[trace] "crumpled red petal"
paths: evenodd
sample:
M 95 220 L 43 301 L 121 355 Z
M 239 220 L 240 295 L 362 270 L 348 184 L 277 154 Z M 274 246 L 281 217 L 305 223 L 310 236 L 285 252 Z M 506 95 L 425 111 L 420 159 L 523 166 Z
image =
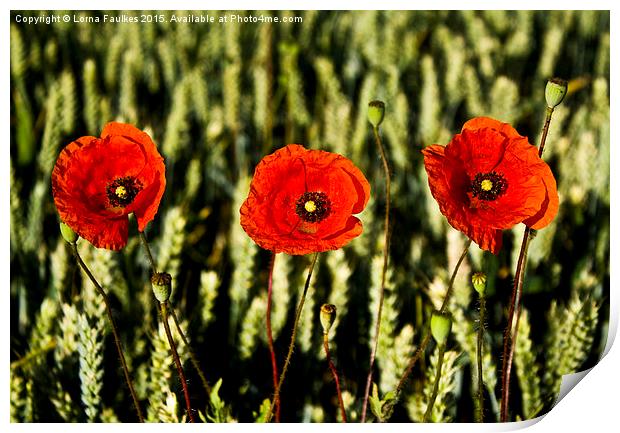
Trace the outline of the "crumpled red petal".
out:
M 362 222 L 351 215 L 361 212 L 367 204 L 370 194 L 370 185 L 359 169 L 348 159 L 338 154 L 317 150 L 308 150 L 297 144 L 290 144 L 263 158 L 257 166 L 251 183 L 248 197 L 240 208 L 241 224 L 248 235 L 262 248 L 278 253 L 282 252 L 293 255 L 300 255 L 337 249 L 348 243 L 362 232 Z M 296 203 L 305 192 L 322 192 L 329 198 L 330 210 L 325 219 L 318 222 L 310 222 L 302 220 L 296 211 Z
M 111 121 L 104 128 L 100 138 L 92 137 L 82 137 L 66 146 L 61 152 L 52 173 L 52 190 L 60 218 L 80 236 L 99 248 L 119 250 L 126 245 L 128 233 L 128 215 L 133 212 L 136 216 L 139 231 L 143 231 L 148 223 L 153 220 L 164 192 L 166 183 L 164 162 L 155 145 L 148 135 L 131 125 Z M 105 188 L 117 178 L 131 177 L 136 179 L 142 187 L 131 203 L 124 207 L 112 207 Z
M 502 231 L 522 222 L 536 230 L 549 224 L 557 213 L 559 204 L 556 183 L 550 168 L 538 155 L 537 148 L 533 146 L 509 124 L 485 117 L 470 119 L 447 146 L 433 145 L 427 147 L 422 151 L 430 189 L 442 212 L 453 227 L 467 235 L 483 249 L 498 254 L 502 244 Z M 492 199 L 480 199 L 472 194 L 472 182 L 476 174 L 496 173 L 501 176 L 508 184 L 504 192 Z

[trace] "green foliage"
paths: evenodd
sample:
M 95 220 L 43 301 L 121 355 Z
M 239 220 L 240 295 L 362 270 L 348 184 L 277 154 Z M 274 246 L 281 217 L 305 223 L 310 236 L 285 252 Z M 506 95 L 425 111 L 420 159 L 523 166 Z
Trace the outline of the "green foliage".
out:
M 206 416 L 209 421 L 217 423 L 221 423 L 234 421 L 230 414 L 230 410 L 222 399 L 220 398 L 219 393 L 220 388 L 223 382 L 221 377 L 212 388 L 209 399 L 209 408 L 208 412 Z M 264 404 L 261 407 L 261 411 L 262 411 Z
M 269 399 L 265 399 L 261 404 L 259 409 L 258 412 L 253 412 L 254 420 L 254 421 L 258 423 L 262 423 L 266 422 L 266 417 L 267 417 L 270 406 L 270 401 Z
M 369 405 L 370 409 L 380 423 L 388 420 L 392 413 L 392 408 L 395 397 L 393 392 L 387 392 L 382 398 L 380 397 L 377 385 L 373 383 L 372 392 L 371 396 L 369 398 Z

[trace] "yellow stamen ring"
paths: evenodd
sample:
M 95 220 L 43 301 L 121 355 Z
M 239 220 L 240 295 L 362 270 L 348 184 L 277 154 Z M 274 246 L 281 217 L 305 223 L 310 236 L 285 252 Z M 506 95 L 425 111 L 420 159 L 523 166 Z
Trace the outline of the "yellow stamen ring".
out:
M 483 179 L 480 185 L 480 186 L 482 190 L 486 191 L 490 191 L 493 187 L 493 183 L 492 181 L 488 179 Z
M 316 205 L 314 201 L 310 200 L 304 204 L 304 207 L 307 212 L 314 212 L 316 209 Z
M 118 186 L 115 190 L 115 194 L 120 198 L 125 198 L 127 195 L 127 191 L 125 187 L 123 186 Z

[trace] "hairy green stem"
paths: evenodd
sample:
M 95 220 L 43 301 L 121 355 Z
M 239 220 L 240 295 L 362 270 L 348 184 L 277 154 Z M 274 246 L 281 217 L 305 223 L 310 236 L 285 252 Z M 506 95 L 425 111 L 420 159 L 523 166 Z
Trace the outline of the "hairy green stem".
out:
M 277 402 L 280 397 L 281 388 L 285 378 L 294 348 L 297 330 L 303 307 L 307 293 L 310 284 L 311 278 L 319 253 L 318 252 L 314 254 L 309 270 L 302 294 L 298 305 L 296 311 L 295 319 L 288 351 L 278 383 L 274 393 L 274 397 L 271 402 L 269 409 L 265 417 L 266 422 L 270 422 L 272 418 L 276 400 Z
M 430 400 L 423 418 L 423 422 L 426 423 L 431 415 L 434 404 L 438 393 L 441 376 L 442 367 L 445 350 L 445 344 L 441 344 L 439 347 L 438 361 L 437 366 L 437 371 L 433 388 Z
M 374 340 L 370 356 L 369 369 L 366 384 L 362 409 L 361 423 L 365 423 L 368 402 L 372 380 L 374 363 L 378 346 L 382 312 L 384 300 L 385 282 L 388 265 L 389 250 L 390 244 L 389 219 L 390 209 L 390 194 L 391 186 L 390 171 L 385 151 L 379 134 L 378 127 L 374 125 L 373 130 L 376 143 L 381 156 L 385 178 L 385 191 L 386 195 L 385 210 L 384 235 L 383 256 L 383 265 L 376 322 Z
M 169 305 L 170 307 L 169 312 L 172 317 L 175 324 L 176 328 L 179 333 L 184 344 L 188 350 L 192 364 L 196 370 L 199 376 L 203 386 L 208 396 L 211 392 L 211 388 L 205 376 L 200 367 L 200 365 L 195 354 L 193 352 L 187 338 L 185 334 L 180 326 L 177 316 L 173 307 Z
M 477 335 L 477 378 L 478 379 L 477 392 L 478 405 L 477 410 L 477 422 L 484 422 L 484 404 L 483 397 L 484 399 L 482 361 L 483 341 L 485 326 L 485 313 L 486 301 L 483 294 L 479 294 L 479 301 L 480 305 L 479 316 L 479 325 Z
M 188 415 L 190 422 L 194 423 L 195 421 L 191 406 L 187 382 L 174 340 L 173 340 L 168 321 L 168 302 L 160 302 L 160 310 L 164 327 L 169 344 L 175 363 L 182 386 Z M 171 314 L 181 337 L 185 345 L 189 348 L 190 358 L 199 375 L 208 394 L 210 389 L 206 380 L 200 369 L 197 361 L 194 356 L 187 340 L 179 325 L 174 309 L 171 309 Z M 147 239 L 143 231 L 139 231 L 139 237 L 144 248 L 153 274 L 157 274 L 157 268 Z
M 524 233 L 517 265 L 509 309 L 508 320 L 504 335 L 502 362 L 502 396 L 500 410 L 500 422 L 508 422 L 508 417 L 511 370 L 518 332 L 518 327 L 522 310 L 521 300 L 524 272 L 525 274 L 527 252 L 529 247 L 529 243 L 536 231 L 526 226 Z M 539 157 L 542 157 L 554 108 L 547 107 L 546 112 L 546 116 L 543 128 L 538 153 Z M 517 313 L 517 317 L 515 322 L 515 309 Z
M 11 362 L 10 366 L 11 370 L 16 369 L 28 364 L 32 360 L 50 351 L 55 349 L 57 345 L 56 339 L 52 338 L 49 342 L 42 346 L 36 349 L 31 351 L 15 361 Z
M 147 240 L 145 235 L 143 231 L 139 231 L 139 237 L 147 255 L 148 260 L 153 273 L 153 274 L 157 273 L 157 268 Z
M 445 313 L 449 304 L 452 294 L 456 277 L 459 269 L 467 254 L 469 248 L 473 240 L 468 239 L 466 243 L 463 251 L 452 273 L 448 288 L 442 304 L 439 311 L 441 314 Z
M 430 327 L 430 320 L 426 327 L 425 336 L 414 353 L 398 383 L 395 392 L 395 403 L 398 402 L 401 393 L 415 365 L 425 350 L 431 338 Z M 463 251 L 453 271 L 445 297 L 439 312 L 443 313 L 446 310 L 453 292 L 454 283 L 459 269 L 467 254 L 469 248 L 472 242 L 469 238 L 466 243 Z
M 126 381 L 128 387 L 135 407 L 139 422 L 144 422 L 144 418 L 140 406 L 136 392 L 131 378 L 129 372 L 115 321 L 113 316 L 109 299 L 105 291 L 95 278 L 87 266 L 82 259 L 79 253 L 76 241 L 71 244 L 74 256 L 79 265 L 89 278 L 95 287 L 100 296 L 102 297 L 105 305 L 107 315 L 110 322 L 115 343 Z
M 272 377 L 274 389 L 274 393 L 278 385 L 278 373 L 277 362 L 274 347 L 271 321 L 272 299 L 273 276 L 276 254 L 272 252 L 270 258 L 267 297 L 266 320 L 266 325 L 268 345 L 270 354 L 272 369 Z M 275 422 L 280 423 L 280 402 L 278 399 L 275 403 Z
M 177 370 L 183 389 L 187 411 L 190 422 L 194 423 L 195 421 L 192 411 L 187 382 L 179 356 L 173 339 L 168 321 L 168 306 L 167 302 L 160 303 L 160 308 L 165 331 L 170 347 Z
M 523 280 L 524 276 L 527 259 L 527 252 L 529 245 L 531 228 L 526 227 L 524 233 L 518 260 L 510 303 L 508 317 L 508 322 L 504 332 L 503 350 L 502 359 L 502 395 L 500 409 L 500 422 L 508 422 L 508 413 L 511 370 L 518 327 L 514 322 L 515 310 L 521 311 L 521 304 Z
M 329 346 L 329 341 L 328 332 L 324 332 L 323 337 L 323 345 L 329 367 L 335 382 L 337 395 L 341 416 L 342 421 L 347 424 L 347 418 L 343 400 L 342 395 L 339 378 L 336 368 L 331 358 Z

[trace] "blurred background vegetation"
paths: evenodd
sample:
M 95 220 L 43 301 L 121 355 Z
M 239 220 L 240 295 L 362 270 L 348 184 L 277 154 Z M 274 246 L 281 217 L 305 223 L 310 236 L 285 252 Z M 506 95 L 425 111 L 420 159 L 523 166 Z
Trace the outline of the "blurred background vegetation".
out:
M 559 76 L 570 80 L 569 95 L 554 114 L 545 155 L 558 181 L 561 205 L 557 219 L 535 237 L 530 251 L 511 399 L 511 419 L 532 418 L 552 407 L 562 375 L 596 364 L 606 340 L 609 287 L 609 55 L 609 11 L 471 11 L 411 12 L 239 11 L 241 16 L 300 16 L 302 23 L 171 24 L 170 15 L 226 15 L 221 11 L 44 12 L 79 16 L 163 14 L 166 22 L 111 24 L 61 22 L 44 26 L 16 23 L 15 16 L 39 16 L 41 12 L 11 12 L 11 420 L 16 421 L 136 421 L 100 298 L 81 274 L 59 233 L 49 176 L 61 147 L 83 135 L 98 135 L 106 121 L 129 122 L 148 131 L 165 157 L 168 185 L 157 216 L 147 229 L 159 266 L 175 277 L 172 301 L 211 385 L 223 381 L 207 396 L 181 344 L 193 404 L 203 418 L 219 421 L 256 421 L 273 390 L 264 324 L 269 253 L 258 248 L 239 227 L 238 209 L 245 198 L 253 168 L 264 155 L 290 142 L 346 154 L 366 174 L 373 188 L 372 200 L 361 216 L 365 233 L 341 250 L 321 254 L 304 313 L 290 372 L 282 391 L 282 421 L 337 421 L 335 388 L 322 353 L 318 309 L 326 301 L 338 306 L 338 319 L 330 334 L 350 419 L 359 420 L 380 280 L 384 196 L 382 167 L 366 119 L 366 104 L 373 99 L 385 100 L 388 110 L 382 128 L 393 175 L 393 232 L 389 276 L 375 378 L 380 396 L 393 390 L 433 308 L 441 299 L 450 273 L 464 245 L 464 236 L 449 227 L 430 195 L 420 150 L 431 143 L 446 144 L 468 118 L 487 115 L 510 123 L 537 145 L 545 112 L 544 89 L 547 77 Z M 78 244 L 85 260 L 113 298 L 113 307 L 142 406 L 150 421 L 182 421 L 184 402 L 148 281 L 149 269 L 132 223 L 129 244 L 119 253 L 96 249 L 83 240 Z M 484 370 L 486 421 L 495 422 L 498 416 L 500 354 L 508 299 L 523 226 L 505 232 L 503 249 L 497 258 L 473 246 L 459 277 L 450 310 L 456 316 L 432 421 L 470 421 L 474 420 L 476 300 L 469 282 L 471 272 L 481 270 L 489 274 Z M 309 258 L 279 255 L 275 267 L 273 323 L 279 364 L 283 361 Z M 421 421 L 432 385 L 438 352 L 432 343 L 417 368 L 391 421 Z

